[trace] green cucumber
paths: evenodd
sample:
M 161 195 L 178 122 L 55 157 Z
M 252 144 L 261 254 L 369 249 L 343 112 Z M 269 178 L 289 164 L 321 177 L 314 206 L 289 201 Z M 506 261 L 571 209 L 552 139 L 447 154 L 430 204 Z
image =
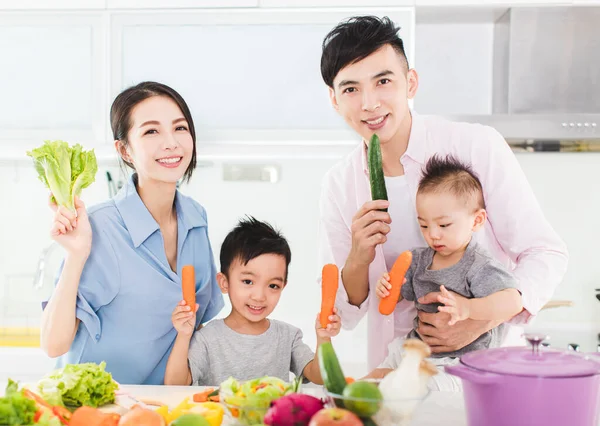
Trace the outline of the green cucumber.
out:
M 382 158 L 379 137 L 375 134 L 373 134 L 368 149 L 368 163 L 372 200 L 388 200 L 382 164 Z M 383 211 L 387 211 L 387 209 L 380 209 Z
M 331 342 L 325 342 L 320 345 L 318 349 L 318 358 L 320 370 L 324 385 L 328 392 L 339 395 L 342 395 L 346 384 L 346 380 L 332 345 Z
M 362 421 L 363 425 L 364 426 L 377 426 L 377 425 L 372 418 L 368 417 L 361 417 L 360 420 Z

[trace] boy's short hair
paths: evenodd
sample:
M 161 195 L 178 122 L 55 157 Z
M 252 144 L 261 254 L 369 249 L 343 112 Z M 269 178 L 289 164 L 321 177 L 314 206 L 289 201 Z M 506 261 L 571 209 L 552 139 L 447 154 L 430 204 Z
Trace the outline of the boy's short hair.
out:
M 400 29 L 387 17 L 380 18 L 375 16 L 356 16 L 340 23 L 327 34 L 322 45 L 321 68 L 322 78 L 328 86 L 333 88 L 333 81 L 341 69 L 348 65 L 359 61 L 367 57 L 385 45 L 390 44 L 402 58 L 406 65 L 406 70 L 410 69 L 405 51 L 403 41 L 397 34 Z
M 448 155 L 444 158 L 434 154 L 426 163 L 423 174 L 418 187 L 418 193 L 436 193 L 448 191 L 457 197 L 464 199 L 465 203 L 476 204 L 476 210 L 486 208 L 484 199 L 482 186 L 480 180 L 469 165 L 462 162 L 452 155 Z
M 276 230 L 268 223 L 259 221 L 252 216 L 248 216 L 244 219 L 241 219 L 236 226 L 229 233 L 226 237 L 221 247 L 220 254 L 220 264 L 221 272 L 227 276 L 232 263 L 238 259 L 244 266 L 251 260 L 264 254 L 274 254 L 284 256 L 286 263 L 286 268 L 285 279 L 287 282 L 288 269 L 291 259 L 291 251 L 288 243 L 281 233 Z

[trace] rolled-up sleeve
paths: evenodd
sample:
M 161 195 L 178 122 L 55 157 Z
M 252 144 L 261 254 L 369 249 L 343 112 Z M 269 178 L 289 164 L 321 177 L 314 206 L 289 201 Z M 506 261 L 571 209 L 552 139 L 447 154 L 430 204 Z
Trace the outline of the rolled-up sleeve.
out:
M 349 298 L 341 278 L 341 273 L 351 249 L 352 240 L 351 229 L 346 223 L 340 206 L 333 196 L 331 177 L 329 173 L 324 178 L 321 190 L 318 235 L 318 250 L 319 272 L 317 280 L 321 286 L 321 268 L 325 265 L 331 263 L 337 265 L 340 272 L 338 289 L 335 303 L 343 328 L 349 330 L 354 329 L 367 312 L 370 300 L 370 294 L 360 306 L 355 306 L 349 302 Z
M 475 169 L 478 173 L 482 183 L 488 216 L 499 244 L 516 266 L 513 272 L 521 292 L 525 311 L 513 318 L 512 323 L 527 323 L 551 298 L 556 288 L 561 282 L 567 269 L 568 255 L 566 245 L 554 230 L 545 217 L 531 187 L 514 154 L 502 136 L 494 129 L 485 126 L 488 137 L 481 141 L 474 141 L 472 145 L 472 157 Z
M 92 229 L 92 249 L 83 269 L 78 288 L 76 304 L 76 316 L 81 322 L 93 340 L 98 341 L 102 334 L 102 324 L 97 312 L 112 301 L 119 292 L 120 284 L 120 277 L 119 264 L 108 234 L 102 228 L 102 224 L 90 218 Z M 64 260 L 58 271 L 55 284 L 58 282 L 64 265 Z

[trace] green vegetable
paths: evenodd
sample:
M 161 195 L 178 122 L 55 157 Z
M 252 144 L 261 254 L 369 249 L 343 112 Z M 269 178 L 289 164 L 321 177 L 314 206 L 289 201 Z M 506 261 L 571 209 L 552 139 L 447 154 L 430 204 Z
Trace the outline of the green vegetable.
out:
M 324 385 L 328 392 L 341 396 L 346 386 L 346 380 L 331 342 L 325 342 L 320 345 L 317 352 L 320 370 Z
M 382 165 L 382 158 L 379 137 L 375 134 L 373 134 L 368 149 L 368 163 L 372 200 L 388 200 L 387 192 L 385 182 Z M 382 209 L 382 211 L 387 211 L 387 209 Z
M 74 407 L 78 407 L 84 405 L 96 407 L 114 402 L 115 398 L 115 392 L 118 387 L 117 383 L 112 379 L 112 375 L 105 371 L 106 362 L 99 364 L 92 363 L 74 364 L 68 364 L 63 368 L 55 370 L 47 375 L 38 382 L 38 388 L 43 398 L 52 405 L 61 405 Z
M 37 409 L 36 403 L 23 395 L 23 392 L 18 390 L 18 386 L 17 383 L 9 379 L 8 385 L 7 385 L 4 397 L 0 398 L 0 425 L 8 425 L 12 426 L 21 425 L 28 425 L 33 424 L 33 420 Z
M 240 383 L 232 377 L 220 384 L 221 400 L 236 419 L 236 424 L 249 425 L 256 425 L 263 424 L 264 417 L 270 406 L 271 402 L 283 396 L 293 392 L 297 384 L 290 384 L 278 378 L 266 376 Z
M 360 418 L 363 423 L 363 426 L 377 426 L 377 424 L 371 419 L 373 418 L 367 417 L 362 417 Z
M 70 148 L 67 142 L 59 141 L 45 141 L 43 145 L 26 153 L 33 158 L 35 168 L 39 178 L 50 190 L 57 204 L 66 207 L 75 213 L 74 200 L 75 196 L 79 196 L 82 190 L 94 182 L 97 171 L 97 164 L 94 150 L 84 151 L 81 145 L 77 144 Z
M 38 420 L 35 424 L 35 426 L 63 426 L 58 418 L 59 417 L 52 416 L 49 411 L 45 411 Z
M 347 385 L 343 392 L 344 397 L 346 398 L 344 402 L 345 408 L 351 411 L 361 417 L 369 417 L 375 415 L 379 410 L 382 404 L 383 397 L 377 385 L 367 381 L 361 381 L 359 380 Z

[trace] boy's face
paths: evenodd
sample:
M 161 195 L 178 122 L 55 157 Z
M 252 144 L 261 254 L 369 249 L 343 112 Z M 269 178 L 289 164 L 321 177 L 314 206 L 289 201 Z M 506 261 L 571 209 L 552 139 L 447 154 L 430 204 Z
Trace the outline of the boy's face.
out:
M 398 134 L 402 124 L 409 114 L 408 99 L 413 98 L 418 86 L 418 76 L 414 70 L 407 70 L 404 58 L 390 45 L 386 45 L 362 60 L 342 68 L 333 80 L 334 87 L 329 89 L 332 105 L 344 119 L 364 140 L 368 141 L 375 132 L 379 137 L 382 145 L 388 142 Z
M 229 269 L 228 278 L 219 273 L 219 283 L 223 292 L 229 295 L 232 306 L 235 311 L 250 322 L 259 322 L 271 314 L 280 299 L 281 293 L 286 283 L 285 279 L 287 270 L 286 261 L 283 256 L 275 254 L 263 254 L 251 260 L 244 266 L 239 259 L 234 260 Z
M 481 228 L 485 222 L 486 214 L 484 209 L 477 209 L 473 207 L 473 203 L 447 192 L 439 193 L 433 192 L 418 193 L 416 199 L 416 207 L 422 234 L 430 247 L 443 256 L 451 255 L 458 250 L 465 248 L 471 238 L 473 232 Z

